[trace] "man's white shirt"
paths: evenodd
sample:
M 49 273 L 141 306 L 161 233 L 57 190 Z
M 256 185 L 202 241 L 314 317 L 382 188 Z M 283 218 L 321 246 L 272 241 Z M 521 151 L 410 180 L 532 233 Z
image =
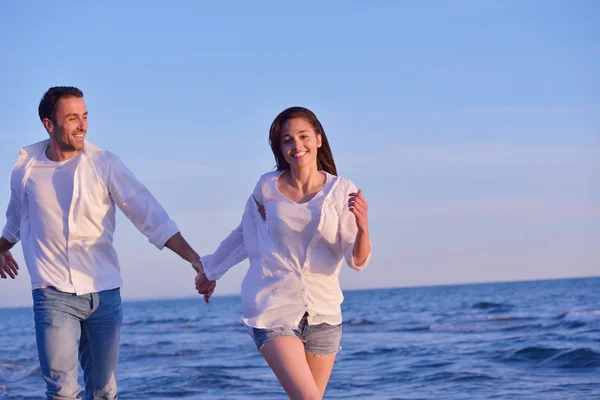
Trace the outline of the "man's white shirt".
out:
M 22 241 L 24 256 L 31 279 L 32 289 L 52 286 L 61 291 L 75 293 L 79 295 L 117 288 L 122 285 L 118 258 L 113 245 L 116 205 L 155 246 L 161 249 L 169 238 L 179 231 L 176 225 L 154 197 L 117 156 L 86 141 L 83 150 L 70 160 L 61 163 L 49 161 L 45 154 L 50 142 L 46 140 L 22 149 L 11 176 L 11 197 L 7 212 L 7 222 L 1 235 L 11 243 Z

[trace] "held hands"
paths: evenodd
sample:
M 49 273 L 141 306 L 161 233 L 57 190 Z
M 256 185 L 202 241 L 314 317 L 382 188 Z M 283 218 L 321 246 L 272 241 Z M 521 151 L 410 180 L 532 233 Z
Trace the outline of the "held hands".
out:
M 203 270 L 203 266 L 201 260 L 199 259 L 192 262 L 192 267 L 196 270 L 197 274 L 195 280 L 195 287 L 199 294 L 203 294 L 205 302 L 208 304 L 213 293 L 216 287 L 216 281 L 210 281 L 206 276 Z
M 19 268 L 17 263 L 10 252 L 9 250 L 4 253 L 0 253 L 0 277 L 3 279 L 7 279 L 8 276 L 13 279 L 18 275 L 18 270 Z
M 203 294 L 205 302 L 208 304 L 213 293 L 216 287 L 216 281 L 210 281 L 203 272 L 199 272 L 195 279 L 195 285 L 197 290 L 199 294 Z
M 363 233 L 368 233 L 368 203 L 362 193 L 362 190 L 358 190 L 358 192 L 349 194 L 349 198 L 348 205 L 351 212 L 355 215 L 356 219 L 356 223 L 359 231 Z

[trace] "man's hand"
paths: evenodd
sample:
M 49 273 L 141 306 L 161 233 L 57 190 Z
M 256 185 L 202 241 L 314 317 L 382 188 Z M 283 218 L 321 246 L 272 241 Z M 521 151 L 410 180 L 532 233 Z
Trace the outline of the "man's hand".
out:
M 7 279 L 7 275 L 14 279 L 18 274 L 18 270 L 19 268 L 17 263 L 10 252 L 9 250 L 5 252 L 0 254 L 0 277 L 3 279 Z
M 199 294 L 203 294 L 205 302 L 208 304 L 213 293 L 216 287 L 216 281 L 210 281 L 203 272 L 199 272 L 195 279 L 195 285 L 197 290 Z

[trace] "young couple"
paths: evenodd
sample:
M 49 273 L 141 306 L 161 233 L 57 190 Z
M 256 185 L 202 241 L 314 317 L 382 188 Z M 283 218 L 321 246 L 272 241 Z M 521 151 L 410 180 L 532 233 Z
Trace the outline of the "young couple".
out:
M 0 244 L 0 276 L 15 278 L 19 267 L 9 251 L 20 239 L 32 284 L 37 345 L 42 374 L 46 382 L 48 399 L 75 399 L 82 395 L 77 380 L 79 361 L 84 372 L 85 399 L 117 399 L 116 372 L 122 315 L 120 293 L 121 277 L 113 240 L 116 205 L 157 248 L 167 247 L 190 263 L 196 272 L 196 289 L 208 302 L 216 287 L 216 282 L 229 268 L 249 257 L 250 266 L 242 285 L 243 323 L 290 398 L 295 399 L 322 399 L 338 351 L 341 335 L 341 303 L 343 299 L 338 277 L 344 259 L 351 268 L 361 270 L 368 264 L 371 252 L 368 224 L 368 205 L 362 193 L 348 180 L 337 176 L 335 164 L 323 127 L 311 111 L 298 106 L 280 112 L 270 127 L 270 142 L 278 169 L 261 177 L 247 202 L 241 223 L 220 245 L 215 253 L 201 258 L 185 240 L 160 204 L 115 155 L 86 142 L 87 111 L 82 92 L 74 87 L 52 87 L 44 95 L 39 106 L 39 116 L 50 138 L 22 149 L 11 176 L 11 196 Z

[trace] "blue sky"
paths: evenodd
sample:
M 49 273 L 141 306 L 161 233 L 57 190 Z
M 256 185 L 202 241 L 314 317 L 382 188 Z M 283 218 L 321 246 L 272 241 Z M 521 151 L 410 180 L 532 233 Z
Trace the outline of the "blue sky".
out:
M 89 113 L 89 140 L 118 154 L 163 204 L 199 253 L 210 253 L 238 222 L 246 199 L 259 176 L 275 166 L 267 141 L 269 124 L 283 108 L 304 105 L 317 113 L 328 135 L 340 174 L 353 180 L 368 197 L 374 254 L 370 267 L 360 275 L 348 269 L 341 275 L 342 287 L 348 289 L 600 275 L 600 74 L 600 5 L 593 1 L 474 1 L 311 2 L 284 4 L 280 2 L 93 2 L 0 2 L 0 74 L 3 90 L 0 105 L 0 206 L 4 211 L 9 197 L 9 176 L 20 147 L 47 137 L 37 116 L 38 100 L 50 85 L 75 85 L 84 91 Z M 124 299 L 193 296 L 193 272 L 170 251 L 158 251 L 120 214 L 116 238 L 124 280 Z M 14 252 L 23 268 L 18 280 L 0 280 L 0 307 L 31 304 L 29 280 L 19 245 Z M 238 293 L 246 263 L 230 271 L 218 284 L 217 294 Z

